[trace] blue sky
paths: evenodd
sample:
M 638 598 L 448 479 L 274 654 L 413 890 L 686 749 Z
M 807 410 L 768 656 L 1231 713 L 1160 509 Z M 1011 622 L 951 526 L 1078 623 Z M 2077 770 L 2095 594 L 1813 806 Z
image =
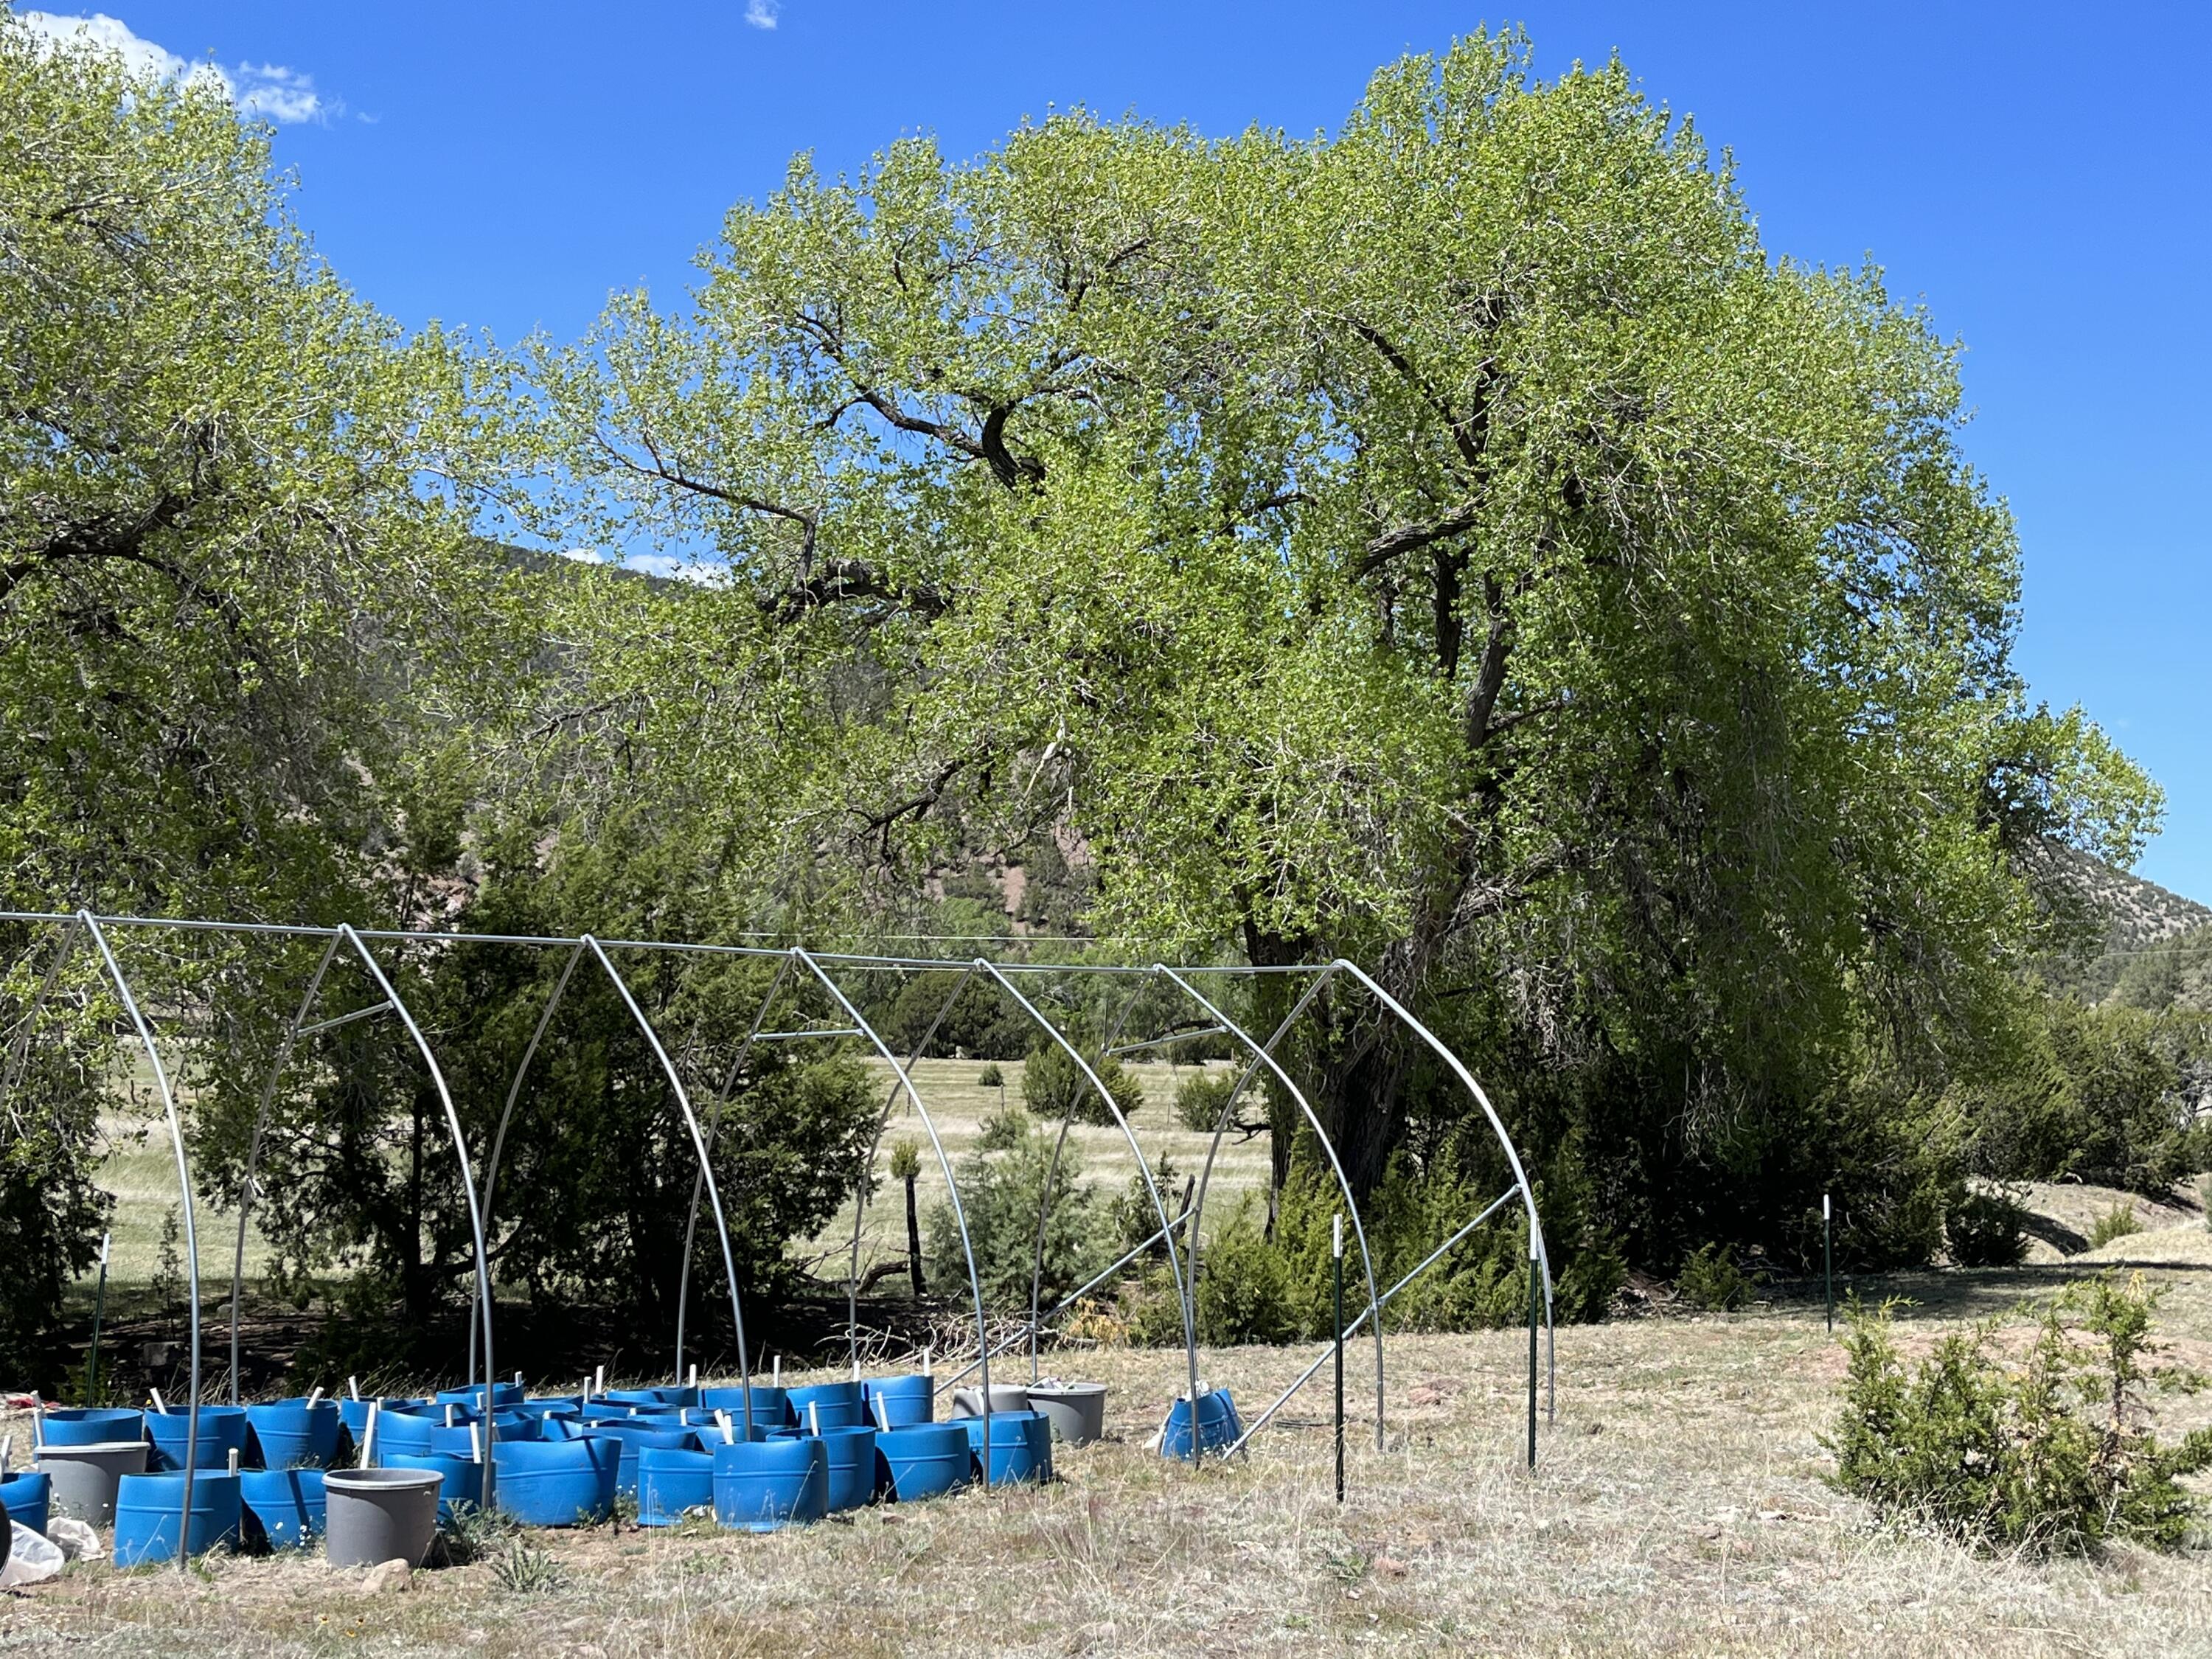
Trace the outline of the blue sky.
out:
M 642 282 L 672 295 L 728 204 L 774 189 L 792 152 L 811 149 L 825 172 L 851 167 L 901 132 L 931 131 L 956 155 L 982 149 L 1023 116 L 1076 103 L 1224 132 L 1256 122 L 1306 132 L 1339 121 L 1374 65 L 1405 50 L 1431 50 L 1485 20 L 1525 23 L 1547 72 L 1618 50 L 1648 91 L 1733 150 L 1769 249 L 1826 263 L 1881 262 L 1897 295 L 1924 300 L 1941 331 L 1966 342 L 1971 454 L 2014 507 L 2026 553 L 2026 619 L 2018 659 L 2039 697 L 2084 704 L 2168 791 L 2168 827 L 2139 866 L 2149 878 L 2212 902 L 2212 709 L 2203 640 L 2212 616 L 2211 414 L 2212 106 L 2200 78 L 2212 50 L 2212 6 L 2100 5 L 1527 3 L 1504 9 L 1409 3 L 837 4 L 823 0 L 698 0 L 697 3 L 305 5 L 298 0 L 95 0 L 135 37 L 190 60 L 213 58 L 246 103 L 280 119 L 277 155 L 300 174 L 299 213 L 330 258 L 363 295 L 411 324 L 434 317 L 514 337 L 534 327 L 577 333 L 614 287 Z

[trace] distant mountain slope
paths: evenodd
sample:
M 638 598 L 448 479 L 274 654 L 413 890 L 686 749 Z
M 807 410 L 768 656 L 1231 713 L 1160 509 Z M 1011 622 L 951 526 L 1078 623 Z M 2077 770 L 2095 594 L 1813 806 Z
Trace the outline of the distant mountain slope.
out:
M 2039 874 L 2056 893 L 2079 904 L 2099 927 L 2084 946 L 2045 964 L 2049 979 L 2088 1000 L 2100 1001 L 2124 988 L 2130 1000 L 2182 1001 L 2212 1007 L 2212 908 L 2086 854 L 2051 842 L 2044 843 Z

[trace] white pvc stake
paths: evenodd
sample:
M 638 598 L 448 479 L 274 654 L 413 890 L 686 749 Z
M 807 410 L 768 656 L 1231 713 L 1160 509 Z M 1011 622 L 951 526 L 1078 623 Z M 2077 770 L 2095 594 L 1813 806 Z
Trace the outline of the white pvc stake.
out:
M 361 1398 L 358 1385 L 357 1376 L 349 1376 L 348 1379 L 349 1397 L 357 1402 Z
M 0 1476 L 4 1476 L 9 1470 L 13 1441 L 13 1434 L 0 1437 Z
M 1343 1215 L 1340 1211 L 1333 1217 L 1332 1259 L 1341 1259 L 1343 1253 Z
M 926 1377 L 931 1376 L 933 1372 L 933 1347 L 926 1346 L 923 1351 L 921 1373 Z
M 779 1352 L 772 1357 L 772 1385 L 781 1387 L 781 1356 Z
M 454 1426 L 454 1419 L 455 1407 L 450 1402 L 444 1407 L 444 1426 L 448 1429 Z
M 735 1443 L 731 1416 L 727 1410 L 717 1408 L 715 1417 L 720 1430 L 724 1443 L 728 1444 Z
M 879 1430 L 887 1431 L 890 1428 L 887 1407 L 884 1396 L 879 1394 L 873 1396 L 871 1401 Z
M 307 1403 L 311 1409 L 319 1403 L 325 1391 L 321 1385 L 318 1385 L 311 1392 Z
M 815 1437 L 819 1437 L 821 1433 L 818 1413 L 818 1402 L 810 1401 L 808 1408 L 810 1434 Z
M 594 1376 L 593 1390 L 594 1394 L 603 1394 L 605 1390 L 605 1364 L 600 1364 L 595 1368 Z
M 239 1475 L 240 1465 L 240 1451 L 236 1448 L 230 1448 L 228 1452 L 228 1473 L 234 1477 Z
M 695 1389 L 699 1386 L 699 1368 L 696 1362 L 690 1366 L 688 1382 L 690 1387 Z
M 480 1425 L 472 1422 L 469 1426 L 470 1440 L 471 1449 L 471 1462 L 480 1463 L 484 1460 Z
M 371 1401 L 356 1467 L 362 1468 L 371 1468 L 382 1403 L 380 1400 Z
M 169 1409 L 159 1389 L 150 1389 L 149 1392 L 158 1413 L 164 1415 L 169 1415 Z
M 858 1382 L 860 1379 L 860 1363 L 856 1354 L 852 1360 L 852 1381 Z
M 514 1385 L 519 1388 L 523 1386 L 524 1381 L 524 1373 L 518 1370 L 514 1376 Z
M 44 1410 L 42 1396 L 33 1393 L 33 1445 L 34 1454 L 44 1447 Z

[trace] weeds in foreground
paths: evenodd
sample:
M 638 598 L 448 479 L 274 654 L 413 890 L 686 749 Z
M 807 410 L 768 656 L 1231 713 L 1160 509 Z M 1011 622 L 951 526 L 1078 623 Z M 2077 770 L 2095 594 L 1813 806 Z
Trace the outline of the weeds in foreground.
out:
M 493 1563 L 494 1577 L 501 1588 L 516 1595 L 546 1594 L 561 1589 L 567 1582 L 566 1571 L 550 1553 L 521 1537 L 516 1537 Z
M 2033 1334 L 2022 1358 L 2009 1358 L 2000 1340 L 2002 1318 L 1944 1338 L 1910 1377 L 1895 1349 L 1890 1303 L 1872 1313 L 1851 1305 L 1844 1409 L 1826 1443 L 1838 1460 L 1833 1485 L 1867 1501 L 1887 1519 L 1927 1525 L 1973 1548 L 2080 1554 L 2122 1539 L 2168 1550 L 2187 1542 L 2197 1518 L 2197 1499 L 2179 1480 L 2212 1466 L 2212 1430 L 2199 1430 L 2166 1447 L 2145 1427 L 2147 1384 L 2196 1384 L 2189 1372 L 2147 1369 L 2144 1361 L 2161 1350 L 2150 1334 L 2158 1297 L 2136 1273 L 2124 1282 L 2108 1272 L 2033 1309 Z
M 455 1565 L 466 1565 L 495 1555 L 503 1546 L 519 1539 L 520 1527 L 511 1517 L 495 1510 L 486 1510 L 475 1504 L 464 1501 L 453 1504 L 441 1532 L 449 1561 Z

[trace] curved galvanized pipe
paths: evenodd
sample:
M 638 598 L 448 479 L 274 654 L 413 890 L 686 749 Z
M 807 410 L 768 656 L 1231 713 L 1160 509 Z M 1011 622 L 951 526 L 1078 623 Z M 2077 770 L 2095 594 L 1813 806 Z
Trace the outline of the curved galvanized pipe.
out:
M 728 1281 L 738 1355 L 745 1438 L 752 1438 L 753 1418 L 750 1398 L 750 1366 L 738 1280 L 725 1213 L 713 1175 L 705 1139 L 685 1089 L 657 1033 L 623 978 L 596 939 L 587 933 L 580 939 L 602 967 L 653 1052 L 672 1090 L 680 1113 L 693 1141 L 719 1236 Z
M 855 1366 L 858 1363 L 857 1322 L 857 1297 L 863 1221 L 869 1180 L 899 1091 L 896 1080 L 889 1090 L 855 1186 L 855 1210 L 848 1274 L 848 1354 Z M 962 972 L 954 988 L 908 1056 L 906 1073 L 910 1075 L 975 972 L 972 964 Z
M 334 936 L 327 944 L 284 1035 L 261 1092 L 250 1139 L 248 1155 L 239 1193 L 239 1218 L 234 1261 L 229 1327 L 230 1371 L 230 1404 L 240 1405 L 240 1336 L 244 1255 L 258 1164 L 266 1123 L 277 1085 L 289 1060 L 301 1026 L 314 1003 L 339 944 Z M 471 1322 L 471 1361 L 475 1326 Z
M 1376 1445 L 1382 1450 L 1385 1436 L 1385 1374 L 1381 1308 L 1373 1263 L 1357 1202 L 1333 1142 L 1305 1096 L 1268 1049 L 1171 969 L 1157 963 L 1153 968 L 1231 1034 L 1251 1048 L 1256 1059 L 1266 1065 L 1296 1103 L 1322 1147 L 1334 1175 L 1353 1228 L 1366 1282 L 1374 1346 L 1376 1401 Z M 1191 1293 L 1195 1298 L 1197 1246 L 1194 1237 L 1191 1248 Z
M 995 980 L 1079 1068 L 1127 1139 L 1164 1233 L 1172 1278 L 1182 1310 L 1192 1421 L 1192 1461 L 1194 1466 L 1203 1459 L 1202 1438 L 1196 1431 L 1199 1394 L 1194 1304 L 1173 1234 L 1174 1227 L 1142 1148 L 1111 1092 L 1074 1047 L 994 965 L 979 957 L 975 965 Z M 988 1391 L 983 1400 L 988 1410 Z
M 79 911 L 78 919 L 98 949 L 153 1071 L 171 1135 L 181 1199 L 185 1249 L 188 1269 L 190 1357 L 187 1433 L 179 1523 L 178 1567 L 181 1572 L 188 1567 L 190 1528 L 196 1471 L 201 1370 L 201 1299 L 194 1212 L 187 1155 L 174 1094 L 150 1030 L 117 959 L 97 921 L 89 911 Z
M 349 924 L 339 924 L 337 938 L 348 944 L 396 1012 L 423 1061 L 441 1099 L 454 1146 L 471 1226 L 479 1304 L 485 1337 L 482 1382 L 487 1419 L 490 1400 L 490 1381 L 495 1364 L 491 1335 L 489 1263 L 483 1219 L 470 1166 L 465 1134 L 445 1078 L 424 1034 L 398 992 L 358 933 Z M 492 1508 L 494 1470 L 490 1448 L 487 1445 L 482 1468 L 480 1502 L 487 1512 Z
M 709 1158 L 717 1140 L 722 1114 L 743 1065 L 775 1001 L 789 967 L 788 959 L 780 962 L 747 1035 L 738 1051 L 712 1105 L 706 1138 Z M 704 1188 L 705 1167 L 703 1163 L 695 1177 L 679 1270 L 679 1285 L 675 1343 L 676 1382 L 683 1381 L 683 1356 L 688 1311 L 688 1294 L 699 1207 Z
M 1505 1154 L 1521 1192 L 1542 1281 L 1547 1349 L 1547 1417 L 1556 1419 L 1555 1330 L 1553 1278 L 1548 1260 L 1548 1250 L 1530 1186 L 1516 1150 L 1485 1090 L 1452 1050 L 1355 963 L 1340 958 L 1331 963 L 1332 969 L 1341 969 L 1364 986 L 1372 996 L 1433 1050 L 1461 1082 L 1478 1104 Z
M 802 948 L 794 946 L 790 952 L 792 958 L 804 964 L 861 1030 L 884 1060 L 891 1066 L 928 1134 L 946 1183 L 967 1267 L 977 1326 L 981 1376 L 981 1466 L 988 1487 L 991 1468 L 991 1421 L 988 1359 L 990 1346 L 987 1312 L 966 1218 L 952 1166 L 933 1121 L 908 1072 L 903 1069 L 885 1042 L 821 964 Z
M 1073 1123 L 1074 1102 L 1071 1100 L 1060 1124 L 1040 1196 L 1040 1211 L 1033 1249 L 1030 1314 L 1028 1328 L 1033 1384 L 1041 1379 L 1041 1291 L 1043 1261 L 1049 1217 L 1057 1175 Z M 1143 997 L 1146 987 L 1141 983 L 1123 1005 L 1102 1042 L 1102 1054 L 1109 1053 L 1127 1019 Z
M 54 956 L 21 1021 L 17 1036 L 11 1043 L 7 1066 L 0 1073 L 0 1102 L 8 1099 L 13 1093 L 28 1055 L 30 1042 L 39 1016 L 73 951 L 76 939 L 85 923 L 82 914 L 64 918 L 65 925 Z
M 485 1168 L 483 1194 L 487 1237 L 494 1231 L 495 1185 L 502 1158 L 504 1142 L 523 1085 L 536 1053 L 563 997 L 583 948 L 580 944 L 572 948 L 514 1075 L 497 1125 Z M 477 1327 L 472 1322 L 470 1342 L 470 1370 L 474 1373 Z M 485 1317 L 489 1318 L 489 1298 L 488 1295 Z

